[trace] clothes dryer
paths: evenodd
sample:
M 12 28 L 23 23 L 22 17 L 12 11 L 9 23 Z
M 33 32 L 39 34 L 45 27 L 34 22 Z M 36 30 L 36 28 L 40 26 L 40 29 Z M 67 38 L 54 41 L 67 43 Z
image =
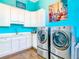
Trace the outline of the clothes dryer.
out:
M 41 27 L 37 29 L 37 53 L 41 56 L 42 56 L 47 59 L 48 59 L 48 27 Z
M 55 27 L 52 27 L 51 30 L 51 41 L 50 39 L 51 45 L 51 53 L 50 51 L 51 55 L 51 59 L 71 59 L 71 53 L 70 52 L 71 48 L 70 50 L 71 46 L 71 27 L 69 26 L 59 26 Z

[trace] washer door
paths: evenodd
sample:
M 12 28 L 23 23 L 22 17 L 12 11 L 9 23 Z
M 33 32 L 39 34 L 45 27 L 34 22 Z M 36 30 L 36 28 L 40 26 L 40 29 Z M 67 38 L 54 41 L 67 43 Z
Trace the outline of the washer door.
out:
M 64 32 L 62 31 L 63 32 L 59 31 L 54 32 L 52 35 L 53 37 L 52 42 L 53 40 L 53 44 L 57 49 L 62 50 L 66 50 L 70 45 L 70 39 L 68 35 Z
M 37 36 L 40 43 L 44 44 L 47 40 L 47 32 L 43 31 L 45 30 L 42 30 L 38 31 L 38 32 Z

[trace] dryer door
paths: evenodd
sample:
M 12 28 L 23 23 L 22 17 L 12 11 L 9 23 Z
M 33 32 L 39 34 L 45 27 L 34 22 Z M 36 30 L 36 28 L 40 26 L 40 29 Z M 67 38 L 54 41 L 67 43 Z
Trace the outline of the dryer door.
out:
M 57 49 L 62 50 L 66 50 L 70 45 L 70 38 L 68 34 L 62 31 L 57 31 L 52 34 L 53 38 L 52 37 L 53 44 Z
M 40 43 L 44 44 L 47 40 L 47 32 L 43 30 L 42 30 L 38 31 L 38 32 L 37 36 Z

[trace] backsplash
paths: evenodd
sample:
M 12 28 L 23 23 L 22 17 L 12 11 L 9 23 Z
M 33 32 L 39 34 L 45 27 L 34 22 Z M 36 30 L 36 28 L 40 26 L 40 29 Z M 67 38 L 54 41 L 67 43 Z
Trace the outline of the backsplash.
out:
M 37 28 L 33 28 L 29 27 L 31 28 L 23 27 L 23 25 L 19 24 L 11 24 L 11 26 L 9 27 L 0 27 L 0 34 L 6 33 L 10 33 L 23 32 L 31 32 Z

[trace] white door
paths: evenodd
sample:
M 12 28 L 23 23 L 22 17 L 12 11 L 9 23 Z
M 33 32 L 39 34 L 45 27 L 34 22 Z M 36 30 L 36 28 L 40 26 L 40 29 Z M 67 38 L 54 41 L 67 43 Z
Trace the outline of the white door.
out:
M 11 40 L 8 38 L 0 38 L 0 57 L 8 55 L 11 51 Z
M 25 10 L 21 9 L 18 8 L 18 12 L 17 10 L 18 15 L 17 13 L 18 21 L 17 19 L 18 24 L 24 24 L 25 14 Z
M 31 17 L 31 21 L 30 24 L 31 22 L 31 27 L 37 27 L 38 25 L 37 20 L 39 20 L 35 17 L 37 17 L 37 12 L 36 11 L 34 12 L 30 12 L 31 14 L 30 19 Z
M 30 31 L 29 33 L 28 31 L 26 36 L 27 40 L 27 44 L 26 42 L 27 49 L 32 47 L 32 39 Z
M 27 48 L 27 40 L 25 35 L 21 35 L 23 36 L 20 36 L 20 50 L 28 49 Z
M 0 26 L 10 26 L 10 6 L 0 3 Z
M 25 11 L 21 9 L 15 7 L 11 7 L 11 23 L 18 24 L 23 24 L 24 22 L 24 17 L 25 19 L 24 14 Z
M 19 50 L 20 45 L 19 44 L 19 38 L 15 36 L 16 37 L 11 38 L 12 42 L 12 53 L 18 52 Z
M 30 15 L 31 17 L 30 11 L 25 10 L 27 11 L 25 11 L 25 15 L 24 26 L 26 27 L 30 27 L 31 25 L 31 20 Z
M 17 23 L 18 18 L 17 14 L 19 13 L 17 13 L 18 9 L 14 7 L 11 7 L 11 23 Z
M 45 10 L 43 9 L 41 9 L 37 11 L 37 18 L 36 16 L 37 20 L 36 19 L 38 27 L 46 26 L 45 25 L 46 20 L 45 17 L 46 19 L 45 14 Z
M 32 43 L 34 48 L 37 49 L 37 34 L 35 33 L 36 34 L 32 34 Z

